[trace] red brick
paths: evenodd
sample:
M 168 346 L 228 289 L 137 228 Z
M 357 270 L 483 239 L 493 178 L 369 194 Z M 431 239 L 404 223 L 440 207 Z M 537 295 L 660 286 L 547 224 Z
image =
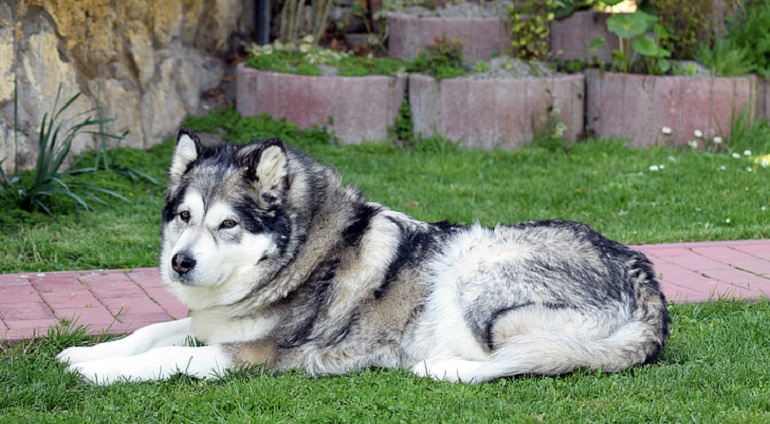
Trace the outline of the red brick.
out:
M 57 317 L 61 319 L 66 319 L 73 322 L 77 325 L 98 324 L 108 324 L 116 321 L 115 317 L 106 309 L 103 306 L 99 305 L 99 307 L 89 308 L 67 308 L 57 309 L 56 312 Z
M 157 304 L 148 298 L 144 297 L 142 298 L 114 299 L 109 299 L 105 300 L 107 309 L 123 323 L 128 323 L 136 321 L 146 322 L 153 320 L 166 320 L 170 319 L 169 315 Z
M 129 279 L 143 288 L 154 287 L 164 287 L 159 273 L 159 268 L 143 268 L 141 269 L 135 269 L 126 275 L 130 278 Z
M 60 273 L 40 274 L 31 278 L 30 281 L 33 287 L 41 293 L 50 292 L 57 290 L 77 290 L 82 288 L 83 286 L 77 278 L 78 274 L 74 272 L 70 272 L 68 273 Z
M 725 268 L 706 271 L 705 274 L 710 278 L 747 289 L 756 285 L 761 287 L 770 288 L 770 279 L 765 278 L 748 272 L 732 268 Z
M 649 252 L 649 256 L 655 258 L 655 262 L 663 261 L 676 264 L 681 267 L 696 271 L 704 272 L 709 270 L 725 268 L 725 264 L 698 254 L 689 250 L 675 249 L 668 250 L 664 249 L 660 249 L 653 252 Z
M 31 285 L 27 284 L 28 285 L 20 285 L 8 286 L 0 285 L 0 305 L 11 305 L 21 303 L 40 302 L 40 297 L 35 289 Z
M 101 306 L 101 304 L 92 293 L 83 287 L 81 290 L 69 291 L 60 290 L 48 293 L 41 293 L 41 296 L 46 303 L 54 310 L 65 308 L 82 308 L 90 306 Z
M 28 335 L 24 338 L 41 337 L 47 335 L 49 328 L 59 325 L 59 320 L 52 318 L 48 319 L 40 319 L 18 320 L 5 320 L 5 324 L 9 328 L 9 332 L 14 330 Z
M 26 286 L 30 284 L 29 280 L 29 276 L 25 274 L 0 274 L 0 287 Z
M 7 324 L 11 321 L 46 319 L 52 319 L 54 316 L 49 307 L 45 304 L 41 302 L 26 302 L 9 305 L 4 305 L 2 310 L 0 312 L 0 316 Z
M 144 291 L 126 276 L 122 274 L 110 276 L 115 279 L 103 278 L 96 280 L 92 280 L 84 279 L 84 282 L 95 297 L 102 300 L 106 299 L 125 298 L 138 298 L 145 297 Z
M 732 247 L 737 250 L 751 255 L 762 259 L 770 261 L 770 241 L 769 243 L 760 244 L 738 245 Z

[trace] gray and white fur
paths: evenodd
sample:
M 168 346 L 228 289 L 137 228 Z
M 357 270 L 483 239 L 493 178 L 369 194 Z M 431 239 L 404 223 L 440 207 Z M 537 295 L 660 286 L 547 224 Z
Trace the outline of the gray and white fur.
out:
M 162 212 L 161 277 L 168 290 L 190 309 L 189 318 L 145 327 L 126 338 L 89 347 L 71 347 L 57 357 L 90 381 L 106 385 L 121 379 L 136 381 L 162 379 L 179 372 L 210 379 L 229 369 L 260 364 L 270 370 L 300 369 L 314 375 L 341 374 L 370 367 L 405 368 L 419 375 L 449 381 L 478 383 L 521 374 L 561 374 L 583 367 L 611 372 L 654 361 L 668 339 L 670 318 L 650 261 L 641 253 L 606 238 L 583 224 L 563 221 L 533 221 L 487 228 L 477 225 L 466 227 L 445 222 L 426 223 L 366 199 L 357 189 L 344 185 L 336 172 L 274 139 L 249 144 L 203 147 L 195 133 L 181 129 L 172 162 L 166 204 Z M 204 342 L 205 346 L 185 346 L 190 335 Z

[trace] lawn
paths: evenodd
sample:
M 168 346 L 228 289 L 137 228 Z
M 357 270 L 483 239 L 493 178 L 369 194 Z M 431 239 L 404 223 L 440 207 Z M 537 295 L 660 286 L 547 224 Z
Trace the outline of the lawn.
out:
M 37 342 L 5 346 L 0 357 L 0 422 L 204 422 L 555 422 L 710 422 L 765 423 L 770 421 L 770 349 L 770 335 L 766 325 L 770 318 L 770 302 L 722 302 L 671 306 L 674 323 L 671 340 L 657 363 L 609 375 L 583 371 L 560 377 L 524 377 L 502 380 L 482 385 L 455 385 L 414 377 L 403 371 L 371 370 L 344 376 L 313 378 L 297 372 L 273 376 L 259 370 L 229 375 L 218 381 L 203 381 L 179 376 L 168 381 L 136 384 L 120 383 L 104 388 L 81 383 L 76 376 L 64 373 L 53 357 L 62 348 L 85 340 L 82 336 L 51 335 Z
M 637 421 L 770 422 L 770 333 L 770 301 L 672 305 L 672 339 L 657 363 L 611 375 L 582 371 L 558 378 L 528 377 L 502 380 L 481 386 L 453 385 L 416 378 L 404 372 L 370 370 L 346 376 L 315 379 L 299 373 L 271 375 L 255 370 L 211 382 L 179 377 L 167 382 L 116 385 L 105 389 L 82 384 L 55 362 L 54 356 L 62 347 L 90 341 L 79 330 L 72 334 L 57 332 L 33 343 L 0 344 L 0 422 L 94 421 L 137 422 L 268 422 L 281 421 L 344 422 Z M 319 130 L 300 132 L 291 124 L 261 119 L 238 119 L 231 109 L 185 122 L 196 131 L 223 132 L 225 139 L 239 141 L 277 135 L 320 160 L 338 168 L 348 182 L 360 186 L 372 199 L 424 219 L 488 224 L 533 219 L 559 218 L 582 221 L 622 243 L 642 243 L 763 238 L 769 237 L 770 169 L 755 164 L 753 157 L 770 152 L 767 124 L 756 127 L 718 153 L 660 147 L 632 151 L 616 140 L 590 140 L 569 146 L 542 140 L 516 151 L 487 151 L 459 148 L 443 140 L 425 140 L 407 149 L 389 141 L 344 147 L 329 143 L 327 134 Z M 133 181 L 117 173 L 102 171 L 76 177 L 121 193 L 131 201 L 109 200 L 110 206 L 87 212 L 68 212 L 59 204 L 52 216 L 24 213 L 0 204 L 0 273 L 157 266 L 160 213 L 165 188 L 142 180 Z M 171 139 L 148 150 L 122 149 L 116 153 L 119 163 L 164 180 L 173 147 Z

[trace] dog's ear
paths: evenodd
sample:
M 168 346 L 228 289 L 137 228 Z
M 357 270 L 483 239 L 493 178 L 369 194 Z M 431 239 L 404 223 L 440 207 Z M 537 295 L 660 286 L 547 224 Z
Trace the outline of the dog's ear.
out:
M 179 131 L 172 161 L 170 172 L 171 185 L 177 184 L 189 165 L 198 158 L 202 150 L 202 145 L 197 135 L 190 130 L 182 128 Z
M 260 199 L 268 203 L 274 203 L 280 196 L 287 186 L 288 166 L 289 161 L 285 146 L 281 140 L 276 138 L 257 143 L 250 144 L 239 151 L 239 160 L 242 166 L 246 168 L 246 176 L 260 192 Z

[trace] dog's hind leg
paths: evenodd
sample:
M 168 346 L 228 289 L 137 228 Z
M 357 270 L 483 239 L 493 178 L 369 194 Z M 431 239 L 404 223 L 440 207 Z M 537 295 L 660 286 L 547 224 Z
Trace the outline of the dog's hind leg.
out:
M 140 328 L 130 335 L 121 339 L 88 347 L 71 347 L 58 354 L 57 359 L 62 363 L 74 364 L 106 358 L 133 356 L 158 347 L 169 346 L 183 346 L 191 336 L 191 318 L 185 318 L 180 320 L 159 323 Z

